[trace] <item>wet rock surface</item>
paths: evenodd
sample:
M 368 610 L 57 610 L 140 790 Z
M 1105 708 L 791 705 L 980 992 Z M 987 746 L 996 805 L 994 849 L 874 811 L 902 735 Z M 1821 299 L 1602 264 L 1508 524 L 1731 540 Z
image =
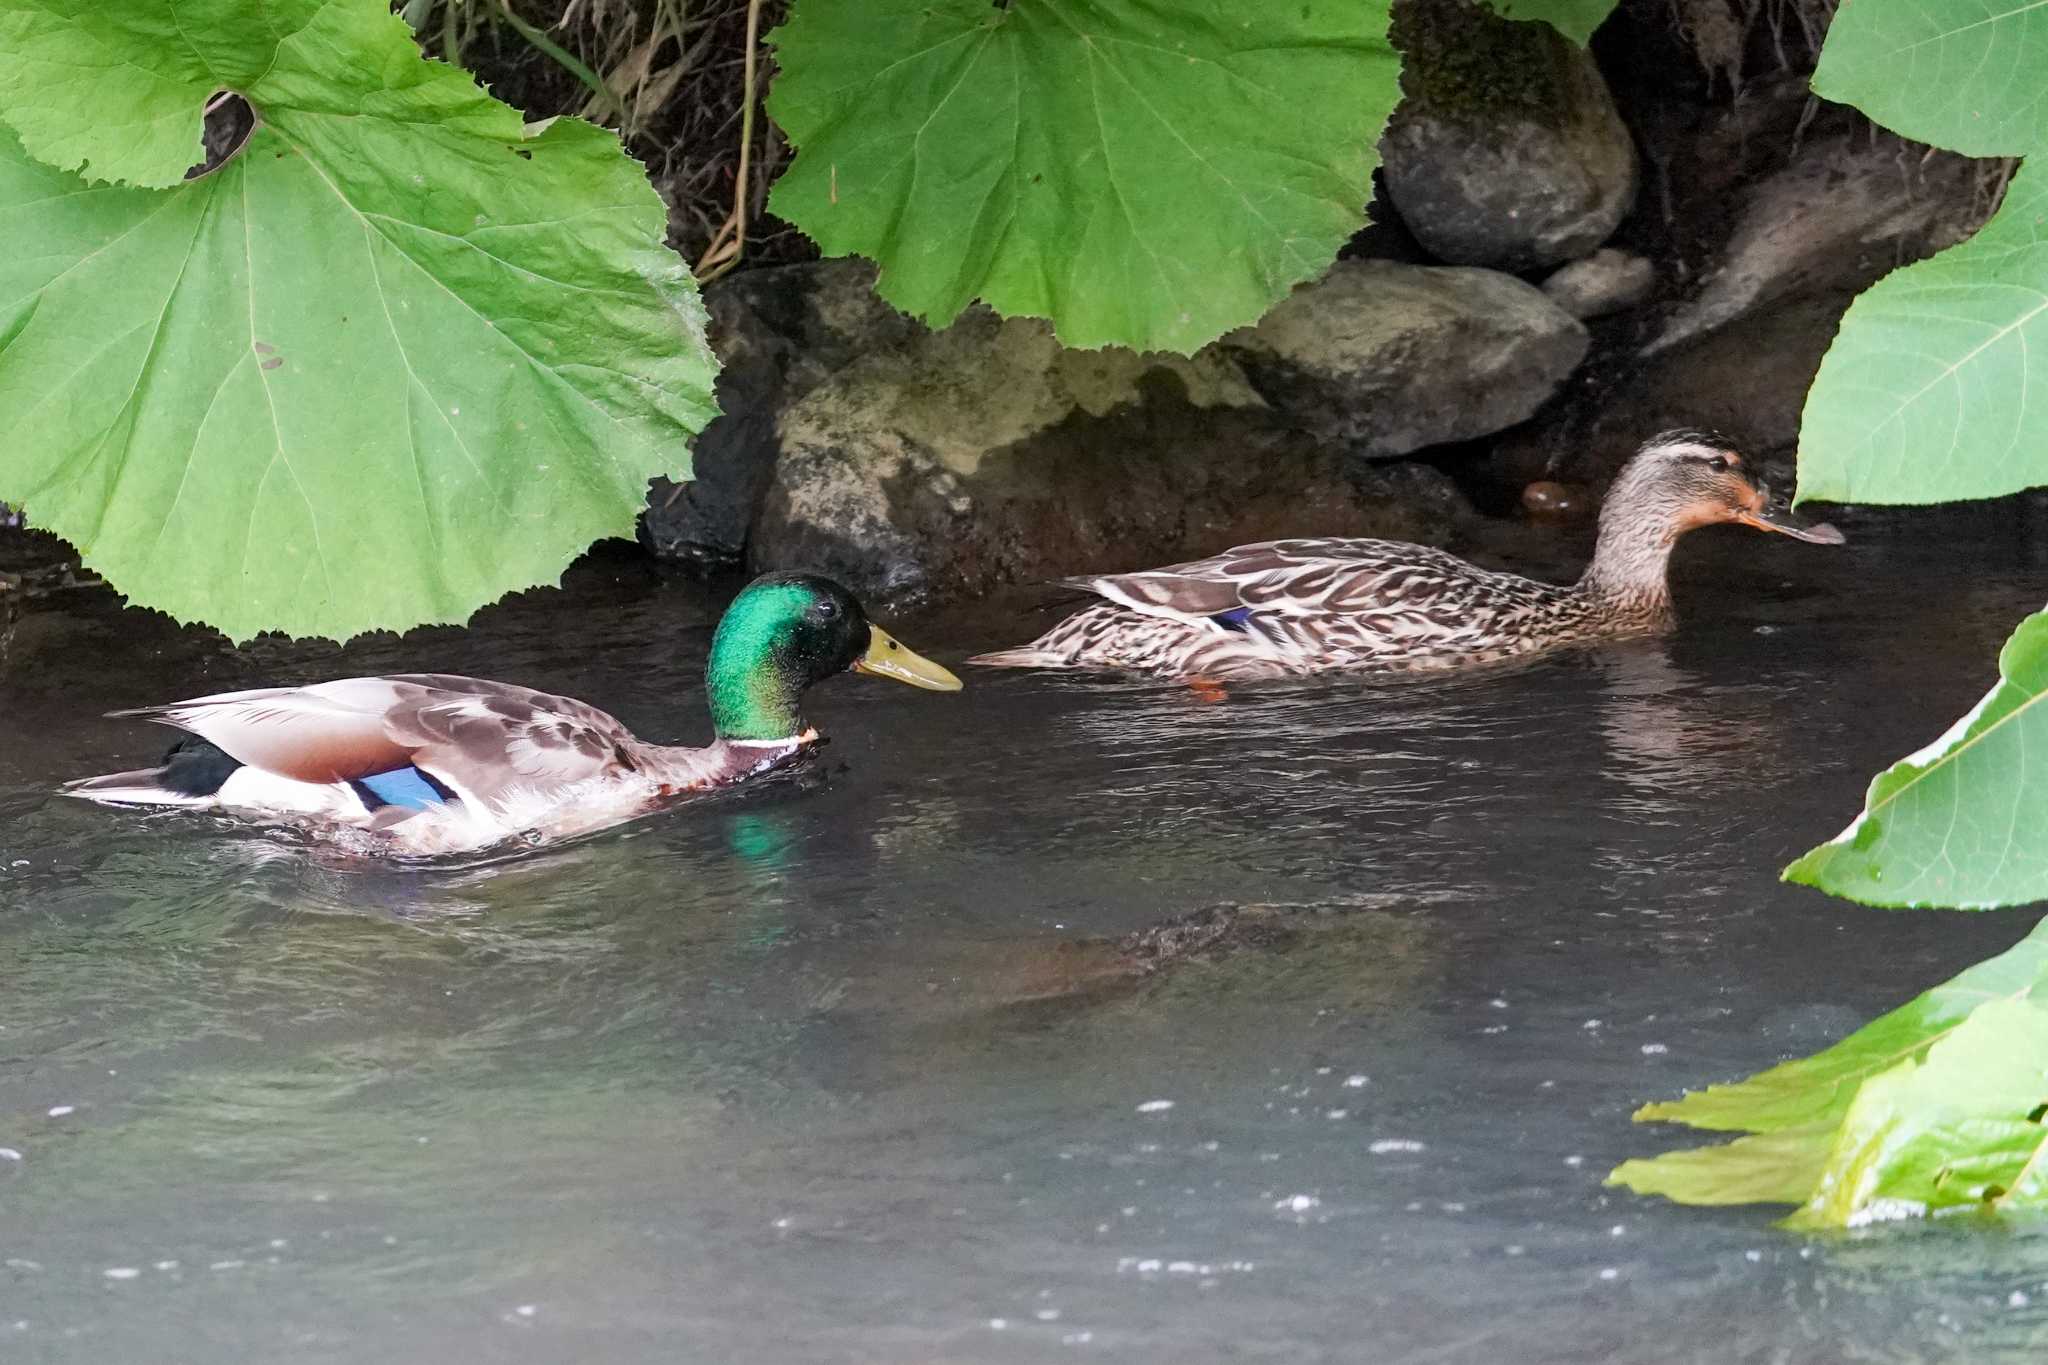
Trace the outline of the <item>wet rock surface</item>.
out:
M 923 330 L 873 293 L 874 266 L 858 259 L 838 259 L 748 272 L 723 279 L 705 291 L 710 339 L 722 366 L 715 393 L 722 412 L 693 442 L 693 478 L 682 484 L 656 480 L 641 528 L 642 539 L 657 555 L 711 569 L 742 563 L 750 533 L 775 470 L 779 446 L 776 428 L 780 411 L 869 350 L 898 343 Z
M 1240 363 L 1255 389 L 1318 440 L 1353 455 L 1375 460 L 1492 434 L 1526 418 L 1551 397 L 1583 358 L 1590 342 L 1586 329 L 1536 289 L 1501 272 L 1353 260 L 1339 262 L 1322 280 L 1297 290 L 1253 328 L 1239 330 L 1218 344 Z
M 1731 236 L 1694 296 L 1672 314 L 1643 350 L 1647 356 L 1671 350 L 1788 300 L 1834 298 L 1842 303 L 1898 266 L 1929 255 L 1968 236 L 1989 212 L 1986 164 L 1946 153 L 1928 154 L 1894 139 L 1847 132 L 1806 142 L 1786 166 L 1751 186 L 1742 196 Z
M 1226 355 L 1207 353 L 1189 358 L 1063 351 L 1042 324 L 978 314 L 893 352 L 872 354 L 816 388 L 782 415 L 780 457 L 749 552 L 753 568 L 808 563 L 881 600 L 936 595 L 1209 553 L 1235 543 L 1292 534 L 1375 534 L 1441 541 L 1458 504 L 1446 481 L 1421 468 L 1397 473 L 1354 468 L 1275 414 Z
M 1189 357 L 1061 348 L 1044 323 L 974 310 L 939 332 L 897 314 L 872 293 L 870 270 L 848 261 L 759 272 L 711 292 L 716 335 L 727 365 L 719 396 L 729 411 L 700 440 L 695 483 L 656 489 L 642 536 L 658 553 L 706 566 L 744 561 L 754 571 L 802 563 L 880 600 L 971 594 L 1000 584 L 1207 554 L 1243 541 L 1303 534 L 1362 534 L 1441 542 L 1464 506 L 1446 479 L 1425 466 L 1374 468 L 1365 462 L 1488 431 L 1527 415 L 1552 393 L 1585 348 L 1584 330 L 1529 286 L 1495 273 L 1348 260 L 1292 296 L 1263 323 Z
M 1657 282 L 1655 265 L 1646 258 L 1611 248 L 1603 248 L 1590 256 L 1561 267 L 1545 279 L 1541 287 L 1544 295 L 1573 317 L 1586 320 L 1620 312 L 1642 303 L 1654 291 Z
M 1479 5 L 1432 0 L 1397 6 L 1393 41 L 1404 51 L 1404 98 L 1381 143 L 1387 186 L 1405 224 L 1428 250 L 1444 262 L 1517 271 L 1556 265 L 1588 254 L 1609 238 L 1634 202 L 1639 177 L 1635 143 L 1592 56 L 1542 23 L 1505 21 Z

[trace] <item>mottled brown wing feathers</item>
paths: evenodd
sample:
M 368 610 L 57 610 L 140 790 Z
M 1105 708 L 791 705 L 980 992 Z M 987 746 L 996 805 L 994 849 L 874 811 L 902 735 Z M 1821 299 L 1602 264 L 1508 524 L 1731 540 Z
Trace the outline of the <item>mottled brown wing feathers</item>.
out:
M 387 732 L 410 749 L 412 762 L 483 801 L 494 801 L 510 789 L 539 790 L 578 782 L 618 768 L 633 770 L 636 740 L 617 719 L 580 701 L 505 684 L 439 675 L 405 675 L 391 679 L 404 690 L 403 699 L 386 715 Z
M 1118 575 L 1095 576 L 1063 580 L 1067 585 L 1089 591 L 1142 614 L 1179 618 L 1211 616 L 1241 606 L 1236 582 L 1184 575 L 1165 570 Z

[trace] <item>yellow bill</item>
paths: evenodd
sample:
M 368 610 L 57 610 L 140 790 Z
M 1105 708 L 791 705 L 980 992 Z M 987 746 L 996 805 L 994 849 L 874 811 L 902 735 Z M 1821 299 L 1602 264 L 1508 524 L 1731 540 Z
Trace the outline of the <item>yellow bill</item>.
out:
M 960 691 L 962 681 L 947 669 L 907 648 L 879 627 L 870 624 L 871 642 L 865 653 L 854 665 L 855 671 L 889 678 L 925 689 L 943 691 Z

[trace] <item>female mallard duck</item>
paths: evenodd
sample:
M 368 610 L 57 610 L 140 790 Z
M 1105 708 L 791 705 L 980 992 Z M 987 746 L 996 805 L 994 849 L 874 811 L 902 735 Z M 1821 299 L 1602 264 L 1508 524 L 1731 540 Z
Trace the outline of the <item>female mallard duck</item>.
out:
M 105 803 L 213 808 L 304 823 L 370 850 L 412 854 L 468 851 L 512 839 L 536 843 L 594 830 L 634 817 L 678 794 L 732 785 L 783 764 L 817 741 L 798 709 L 802 693 L 813 683 L 852 669 L 940 691 L 962 686 L 951 672 L 909 650 L 870 622 L 855 597 L 829 579 L 799 574 L 772 574 L 753 581 L 732 603 L 716 630 L 705 677 L 716 740 L 703 749 L 642 742 L 610 715 L 580 701 L 497 682 L 434 673 L 355 678 L 304 686 L 229 693 L 125 712 L 187 731 L 159 767 L 74 781 L 64 793 Z
M 1556 585 L 1486 570 L 1432 547 L 1369 539 L 1292 539 L 1241 546 L 1211 558 L 1142 572 L 1065 580 L 1109 600 L 1079 612 L 1029 645 L 974 657 L 970 663 L 1003 667 L 1091 668 L 1210 679 L 1292 676 L 1339 669 L 1418 670 L 1491 662 L 1577 642 L 1657 631 L 1672 621 L 1666 567 L 1677 537 L 1696 527 L 1731 521 L 1817 543 L 1841 543 L 1841 534 L 1828 527 L 1805 528 L 1770 510 L 1767 492 L 1723 440 L 1703 433 L 1673 430 L 1650 439 L 1620 472 L 1605 502 L 1593 561 L 1575 585 Z

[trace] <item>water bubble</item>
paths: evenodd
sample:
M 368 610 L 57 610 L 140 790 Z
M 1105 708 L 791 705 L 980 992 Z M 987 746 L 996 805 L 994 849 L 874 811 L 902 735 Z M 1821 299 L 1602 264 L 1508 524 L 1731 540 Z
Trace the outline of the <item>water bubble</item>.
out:
M 1165 1099 L 1156 1099 L 1141 1103 L 1136 1106 L 1136 1111 L 1140 1113 L 1158 1113 L 1170 1110 L 1174 1107 L 1174 1101 Z

